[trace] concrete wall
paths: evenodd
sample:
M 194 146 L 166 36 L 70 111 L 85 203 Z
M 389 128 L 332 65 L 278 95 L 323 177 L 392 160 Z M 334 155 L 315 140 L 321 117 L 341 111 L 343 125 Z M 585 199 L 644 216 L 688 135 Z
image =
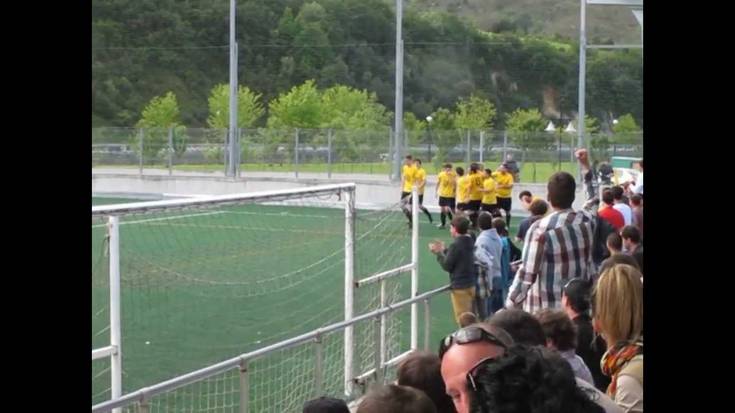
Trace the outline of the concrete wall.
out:
M 400 197 L 400 191 L 398 184 L 392 183 L 384 177 L 356 175 L 352 178 L 345 176 L 330 179 L 319 177 L 306 177 L 297 179 L 292 177 L 281 176 L 273 177 L 257 176 L 235 179 L 205 174 L 175 175 L 139 175 L 131 173 L 122 173 L 92 172 L 92 191 L 93 195 L 141 197 L 152 199 L 183 195 L 187 196 L 229 194 L 284 189 L 338 183 L 353 182 L 357 184 L 357 207 L 367 207 L 371 206 L 386 207 L 397 203 Z M 517 196 L 521 191 L 526 190 L 545 198 L 546 192 L 546 184 L 515 184 L 513 190 L 513 211 L 522 213 Z M 435 177 L 428 179 L 424 203 L 431 211 L 438 211 L 438 201 L 435 195 Z M 575 207 L 579 208 L 584 200 L 583 191 L 579 190 L 575 202 Z

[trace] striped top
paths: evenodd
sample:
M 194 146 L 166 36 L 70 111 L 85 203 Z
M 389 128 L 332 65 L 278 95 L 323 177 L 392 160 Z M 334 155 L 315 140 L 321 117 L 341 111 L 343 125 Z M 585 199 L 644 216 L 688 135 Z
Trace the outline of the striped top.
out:
M 532 224 L 527 232 L 522 253 L 522 262 L 511 286 L 505 305 L 509 308 L 520 308 L 532 314 L 542 308 L 561 308 L 561 288 L 572 278 L 581 277 L 585 279 L 593 278 L 596 273 L 596 268 L 592 260 L 592 249 L 595 219 L 595 211 L 566 209 L 561 211 L 555 211 Z

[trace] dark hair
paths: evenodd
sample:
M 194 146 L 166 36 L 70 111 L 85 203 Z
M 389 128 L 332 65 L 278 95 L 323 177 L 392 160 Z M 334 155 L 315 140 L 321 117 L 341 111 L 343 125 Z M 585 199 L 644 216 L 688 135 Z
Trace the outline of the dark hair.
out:
M 640 194 L 635 194 L 631 196 L 630 200 L 631 204 L 635 205 L 636 206 L 640 205 L 641 202 L 643 198 Z
M 479 215 L 477 221 L 478 225 L 481 230 L 487 230 L 492 228 L 493 226 L 493 218 L 492 214 L 486 211 L 482 211 Z
M 408 386 L 422 391 L 431 399 L 435 406 L 438 413 L 456 413 L 452 400 L 445 392 L 445 385 L 441 373 L 441 360 L 437 354 L 423 351 L 414 351 L 403 360 L 398 367 L 397 374 L 397 384 L 404 386 Z
M 536 317 L 539 321 L 541 325 L 546 338 L 551 341 L 558 351 L 564 351 L 576 349 L 577 345 L 577 329 L 575 325 L 569 317 L 564 311 L 547 308 L 536 313 Z
M 475 163 L 471 163 L 470 166 L 470 173 L 472 173 L 477 172 L 480 168 L 479 164 Z
M 463 176 L 464 174 L 464 169 L 462 167 L 458 166 L 455 170 L 456 172 L 459 176 Z
M 540 199 L 535 199 L 537 200 L 532 201 L 529 207 L 529 210 L 532 215 L 538 216 L 542 216 L 546 214 L 548 210 L 548 204 L 544 201 Z
M 575 198 L 576 185 L 574 177 L 570 173 L 564 172 L 556 172 L 550 177 L 547 185 L 548 193 L 548 199 L 553 207 L 562 209 L 571 208 Z
M 615 186 L 611 188 L 611 191 L 615 200 L 622 200 L 623 195 L 624 191 L 622 187 L 620 186 Z
M 513 345 L 504 354 L 480 365 L 475 372 L 474 379 L 477 389 L 471 398 L 470 413 L 605 413 L 604 409 L 595 403 L 587 392 L 578 387 L 573 371 L 569 363 L 558 354 L 545 348 Z
M 639 229 L 636 227 L 631 225 L 627 225 L 623 227 L 621 233 L 621 237 L 625 239 L 629 239 L 631 241 L 635 243 L 640 243 L 640 238 L 641 238 Z
M 630 265 L 637 269 L 637 270 L 642 271 L 638 262 L 633 256 L 626 254 L 615 254 L 606 259 L 601 263 L 598 273 L 601 274 L 605 271 L 619 264 L 623 264 Z
M 616 232 L 611 232 L 608 236 L 606 240 L 606 245 L 608 245 L 612 247 L 617 251 L 621 251 L 622 249 L 622 239 L 620 235 Z
M 459 234 L 466 234 L 470 226 L 470 220 L 463 216 L 456 216 L 452 219 L 451 224 Z
M 519 199 L 521 199 L 525 196 L 533 197 L 531 192 L 527 190 L 524 190 L 519 193 Z
M 611 190 L 609 189 L 605 189 L 602 194 L 602 201 L 606 204 L 611 206 L 614 202 L 614 196 Z
M 303 406 L 302 413 L 350 413 L 347 403 L 344 400 L 330 397 L 323 396 L 316 399 L 307 401 Z
M 581 278 L 574 278 L 566 283 L 562 291 L 562 295 L 566 295 L 569 306 L 577 313 L 586 313 L 591 307 L 591 283 L 589 280 L 585 280 Z
M 497 217 L 492 220 L 492 227 L 495 228 L 499 235 L 507 235 L 508 233 L 506 226 L 506 222 L 503 218 L 499 217 Z
M 443 166 L 443 168 L 450 168 L 451 170 L 452 166 L 450 163 L 445 163 Z
M 413 158 L 412 155 L 406 155 L 405 159 L 410 160 L 414 159 Z
M 414 161 L 418 163 L 420 165 L 422 165 L 422 161 L 418 158 L 417 157 Z
M 520 309 L 505 309 L 494 314 L 487 322 L 492 325 L 502 328 L 513 338 L 514 342 L 529 345 L 545 345 L 545 336 L 543 330 L 539 321 L 530 314 Z
M 492 174 L 493 171 L 490 169 L 484 169 L 485 173 L 489 175 L 493 175 Z
M 422 391 L 411 387 L 390 384 L 382 386 L 375 386 L 368 392 L 360 404 L 357 409 L 357 413 L 436 413 L 437 410 L 430 398 Z

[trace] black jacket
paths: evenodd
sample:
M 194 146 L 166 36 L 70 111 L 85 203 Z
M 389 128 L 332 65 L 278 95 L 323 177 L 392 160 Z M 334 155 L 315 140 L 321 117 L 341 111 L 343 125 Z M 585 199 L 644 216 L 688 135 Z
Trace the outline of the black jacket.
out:
M 601 371 L 600 362 L 607 349 L 604 339 L 600 336 L 595 336 L 590 316 L 586 314 L 579 314 L 573 321 L 577 328 L 577 341 L 576 354 L 582 358 L 589 369 L 593 378 L 595 387 L 604 393 L 611 380 L 610 377 L 604 375 Z
M 475 287 L 477 279 L 477 269 L 474 263 L 474 240 L 468 235 L 460 235 L 455 240 L 446 250 L 437 255 L 437 259 L 443 269 L 450 273 L 450 280 L 451 288 L 455 289 Z

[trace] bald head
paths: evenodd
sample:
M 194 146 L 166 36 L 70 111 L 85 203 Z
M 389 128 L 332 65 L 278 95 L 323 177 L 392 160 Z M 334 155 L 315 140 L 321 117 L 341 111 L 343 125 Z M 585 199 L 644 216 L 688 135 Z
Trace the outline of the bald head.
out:
M 441 364 L 441 374 L 445 384 L 446 392 L 451 398 L 458 413 L 469 413 L 470 403 L 470 396 L 466 380 L 466 376 L 470 369 L 480 361 L 486 358 L 497 357 L 503 354 L 505 350 L 502 346 L 485 341 L 480 341 L 464 344 L 452 344 L 443 356 Z M 500 328 L 483 323 L 478 323 L 471 325 L 479 327 L 497 338 L 507 346 L 512 345 L 512 338 Z

